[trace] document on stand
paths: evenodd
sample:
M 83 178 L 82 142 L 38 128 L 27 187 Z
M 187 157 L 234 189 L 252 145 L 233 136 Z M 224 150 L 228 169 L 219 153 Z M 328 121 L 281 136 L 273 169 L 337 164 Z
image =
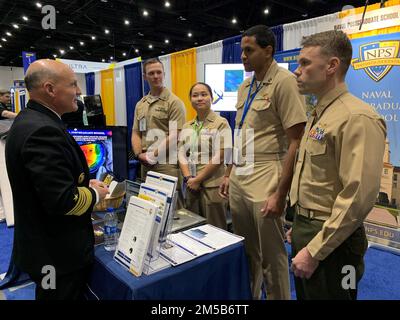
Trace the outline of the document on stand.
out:
M 201 226 L 193 228 L 182 232 L 186 235 L 191 238 L 212 249 L 216 250 L 221 249 L 228 246 L 238 242 L 242 241 L 244 238 L 208 224 Z
M 158 206 L 149 201 L 144 200 L 134 196 L 131 196 L 130 200 L 117 248 L 114 257 L 117 261 L 126 267 L 136 276 L 140 276 L 142 273 L 145 260 L 148 251 L 153 230 L 155 223 L 155 217 L 158 210 Z

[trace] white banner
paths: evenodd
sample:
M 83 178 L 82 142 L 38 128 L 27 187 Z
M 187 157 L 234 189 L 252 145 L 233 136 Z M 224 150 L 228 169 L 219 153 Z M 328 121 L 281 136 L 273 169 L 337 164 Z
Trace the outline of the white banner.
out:
M 71 60 L 67 59 L 57 59 L 57 60 L 66 64 L 76 73 L 84 73 L 93 72 L 106 69 L 110 67 L 112 65 L 109 63 L 94 62 L 88 61 Z
M 362 18 L 362 13 L 354 15 L 351 15 L 352 10 L 349 11 L 349 15 L 339 20 L 334 26 L 334 30 L 341 30 L 347 34 L 351 34 L 368 31 L 390 27 L 400 25 L 400 5 L 397 5 L 389 7 L 366 12 L 361 30 L 359 28 Z

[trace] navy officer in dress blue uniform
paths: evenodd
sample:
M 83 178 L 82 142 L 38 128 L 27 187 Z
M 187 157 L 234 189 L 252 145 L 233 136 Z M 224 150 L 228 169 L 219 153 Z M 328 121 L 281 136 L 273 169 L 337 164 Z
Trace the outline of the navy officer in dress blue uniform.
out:
M 65 129 L 60 117 L 65 113 L 77 111 L 77 97 L 80 93 L 76 77 L 71 69 L 63 63 L 51 60 L 39 60 L 30 65 L 25 76 L 25 83 L 31 97 L 26 109 L 19 113 L 10 130 L 6 144 L 6 164 L 13 195 L 15 221 L 14 242 L 14 263 L 23 271 L 29 274 L 36 284 L 36 299 L 82 299 L 86 282 L 94 256 L 94 237 L 91 219 L 91 212 L 95 204 L 106 196 L 108 189 L 101 181 L 89 180 L 89 171 L 84 155 L 79 146 Z

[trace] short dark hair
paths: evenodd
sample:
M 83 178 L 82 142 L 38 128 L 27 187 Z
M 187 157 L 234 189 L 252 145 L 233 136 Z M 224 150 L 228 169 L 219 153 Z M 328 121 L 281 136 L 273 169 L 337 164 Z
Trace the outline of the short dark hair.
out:
M 248 29 L 242 34 L 242 38 L 246 36 L 250 37 L 254 36 L 256 40 L 256 42 L 260 47 L 265 48 L 268 46 L 271 46 L 273 50 L 272 51 L 272 57 L 275 53 L 276 45 L 276 38 L 273 32 L 265 25 L 257 25 Z
M 159 58 L 152 58 L 145 60 L 143 63 L 143 72 L 145 75 L 146 71 L 146 66 L 150 64 L 159 63 L 162 65 L 163 71 L 164 69 L 163 63 L 162 63 Z
M 332 57 L 336 57 L 340 59 L 341 65 L 341 69 L 344 75 L 346 74 L 351 62 L 352 54 L 352 46 L 350 41 L 347 35 L 343 31 L 337 30 L 331 30 L 314 34 L 307 37 L 304 37 L 300 44 L 304 47 L 315 47 L 319 46 L 321 49 L 321 53 L 327 56 Z
M 8 94 L 12 93 L 9 91 L 11 90 L 5 89 L 0 89 L 0 95 L 2 96 Z
M 213 98 L 212 90 L 211 88 L 207 83 L 201 82 L 196 82 L 195 85 L 194 83 L 190 89 L 189 93 L 189 97 L 191 97 L 192 93 L 193 90 L 196 85 L 204 85 L 207 89 L 207 90 L 209 93 L 211 97 L 212 100 Z

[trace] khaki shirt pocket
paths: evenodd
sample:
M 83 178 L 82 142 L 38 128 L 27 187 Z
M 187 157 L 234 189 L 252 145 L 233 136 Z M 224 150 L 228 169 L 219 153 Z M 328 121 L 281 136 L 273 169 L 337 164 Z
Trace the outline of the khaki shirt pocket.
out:
M 169 118 L 168 117 L 168 110 L 165 108 L 156 108 L 154 111 L 153 116 L 156 118 L 161 120 Z
M 271 107 L 271 100 L 268 98 L 256 98 L 253 102 L 251 108 L 248 113 L 247 118 L 247 122 L 251 128 L 252 127 L 255 129 L 264 129 L 271 124 L 272 120 Z

